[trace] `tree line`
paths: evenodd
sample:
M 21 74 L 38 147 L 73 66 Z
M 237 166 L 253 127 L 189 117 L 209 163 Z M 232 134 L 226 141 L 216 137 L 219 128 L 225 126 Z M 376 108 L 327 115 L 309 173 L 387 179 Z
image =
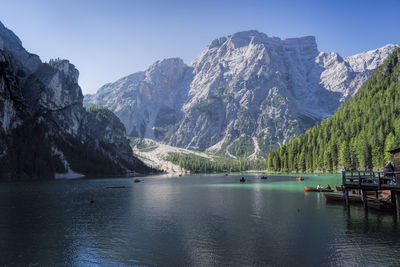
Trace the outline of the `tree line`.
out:
M 174 163 L 187 170 L 197 173 L 222 172 L 237 172 L 249 170 L 261 170 L 265 169 L 265 162 L 260 160 L 260 161 L 247 160 L 246 158 L 235 159 L 226 157 L 216 157 L 212 159 L 212 160 L 201 156 L 190 154 L 182 154 L 170 152 L 167 157 L 166 160 L 170 161 Z
M 267 156 L 266 163 L 267 170 L 272 171 L 290 172 L 295 171 L 305 172 L 322 171 L 337 171 L 342 169 L 351 170 L 364 170 L 381 169 L 386 161 L 392 159 L 392 155 L 386 151 L 400 146 L 400 49 L 396 48 L 395 50 L 365 83 L 361 87 L 352 99 L 343 104 L 333 116 L 323 121 L 318 125 L 308 130 L 304 135 L 298 136 L 288 142 L 278 149 L 273 151 Z

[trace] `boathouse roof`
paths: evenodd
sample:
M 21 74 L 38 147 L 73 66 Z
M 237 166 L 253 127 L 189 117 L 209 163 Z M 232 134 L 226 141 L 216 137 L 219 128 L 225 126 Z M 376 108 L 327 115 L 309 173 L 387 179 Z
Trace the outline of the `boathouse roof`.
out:
M 394 154 L 400 152 L 400 147 L 399 147 L 386 151 L 391 153 Z

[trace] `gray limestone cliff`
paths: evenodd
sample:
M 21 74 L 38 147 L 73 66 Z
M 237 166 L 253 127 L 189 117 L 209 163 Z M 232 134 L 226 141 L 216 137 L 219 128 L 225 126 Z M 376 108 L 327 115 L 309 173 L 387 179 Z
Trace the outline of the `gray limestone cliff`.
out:
M 176 58 L 158 61 L 145 71 L 136 73 L 101 87 L 96 94 L 85 96 L 84 103 L 88 106 L 96 105 L 108 107 L 114 111 L 127 128 L 129 135 L 157 140 L 170 145 L 225 154 L 234 157 L 247 157 L 258 158 L 295 136 L 302 133 L 336 111 L 341 104 L 352 96 L 362 84 L 394 49 L 395 45 L 390 45 L 346 58 L 334 53 L 319 52 L 315 38 L 311 36 L 283 40 L 255 31 L 245 31 L 214 40 L 207 47 L 190 65 L 185 65 L 182 60 Z
M 151 169 L 134 157 L 125 133 L 125 128 L 118 118 L 111 111 L 103 109 L 92 109 L 88 111 L 82 105 L 83 97 L 78 81 L 79 72 L 74 66 L 66 60 L 53 60 L 48 63 L 42 63 L 38 56 L 26 52 L 17 36 L 0 23 L 0 159 L 0 179 L 18 179 L 53 178 L 59 174 L 74 172 L 89 176 L 120 175 L 130 172 L 147 172 Z

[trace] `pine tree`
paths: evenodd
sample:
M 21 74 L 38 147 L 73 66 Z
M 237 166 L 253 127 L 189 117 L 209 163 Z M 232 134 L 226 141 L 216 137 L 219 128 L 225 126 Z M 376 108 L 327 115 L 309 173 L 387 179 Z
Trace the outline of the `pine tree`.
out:
M 340 144 L 338 159 L 338 164 L 339 168 L 343 168 L 347 170 L 351 169 L 351 155 L 349 145 L 347 141 L 343 141 L 341 145 Z
M 392 149 L 395 148 L 395 138 L 392 132 L 390 132 L 387 136 L 385 142 L 385 149 L 384 158 L 385 162 L 390 160 L 391 162 L 393 159 L 393 155 L 387 151 Z
M 373 169 L 381 168 L 384 162 L 392 159 L 392 155 L 386 151 L 394 148 L 400 145 L 400 52 L 400 48 L 396 48 L 394 51 L 366 82 L 350 100 L 343 104 L 333 116 L 323 121 L 318 125 L 308 130 L 304 135 L 298 136 L 284 144 L 280 149 L 273 151 L 268 155 L 267 162 L 271 160 L 270 169 L 272 164 L 274 169 L 283 167 L 289 171 L 304 170 L 304 164 L 307 171 L 316 170 L 336 171 L 342 167 L 349 169 Z

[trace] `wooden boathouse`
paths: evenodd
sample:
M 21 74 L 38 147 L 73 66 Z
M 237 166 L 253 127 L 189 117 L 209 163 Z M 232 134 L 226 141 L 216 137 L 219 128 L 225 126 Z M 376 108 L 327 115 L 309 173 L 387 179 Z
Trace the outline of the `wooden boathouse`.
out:
M 343 193 L 347 207 L 349 204 L 349 193 L 353 190 L 360 190 L 361 194 L 362 201 L 365 208 L 368 206 L 367 195 L 367 191 L 375 191 L 378 198 L 378 190 L 390 190 L 391 199 L 391 203 L 395 206 L 398 214 L 400 215 L 400 147 L 395 149 L 388 151 L 394 155 L 394 159 L 393 163 L 395 171 L 394 172 L 374 171 L 342 171 L 342 181 Z

